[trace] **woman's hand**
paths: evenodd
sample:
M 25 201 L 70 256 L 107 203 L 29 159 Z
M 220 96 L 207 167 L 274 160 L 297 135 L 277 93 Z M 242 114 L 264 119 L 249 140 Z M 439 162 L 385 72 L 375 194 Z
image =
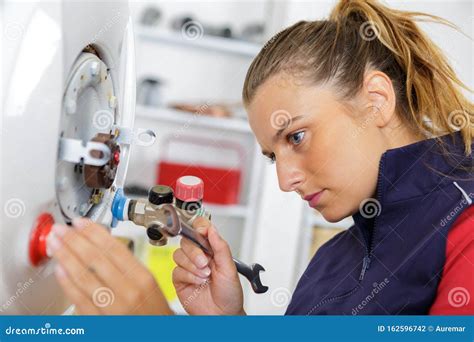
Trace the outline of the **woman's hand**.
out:
M 50 252 L 57 261 L 55 271 L 57 279 L 70 301 L 75 304 L 78 314 L 91 314 L 95 315 L 106 314 L 135 315 L 139 314 L 152 315 L 160 315 L 173 314 L 153 276 L 133 255 L 124 245 L 108 233 L 104 227 L 87 219 L 80 218 L 73 221 L 74 228 L 57 224 L 53 225 L 53 232 L 48 238 L 48 248 Z
M 173 272 L 173 281 L 178 297 L 186 312 L 195 315 L 244 315 L 243 304 L 243 293 L 236 267 L 233 261 L 230 249 L 226 241 L 222 239 L 213 225 L 206 218 L 199 217 L 194 221 L 193 226 L 199 233 L 208 238 L 210 244 L 214 254 L 213 258 L 208 257 L 203 251 L 192 242 L 185 238 L 181 238 L 181 247 L 175 251 L 173 257 L 177 265 Z

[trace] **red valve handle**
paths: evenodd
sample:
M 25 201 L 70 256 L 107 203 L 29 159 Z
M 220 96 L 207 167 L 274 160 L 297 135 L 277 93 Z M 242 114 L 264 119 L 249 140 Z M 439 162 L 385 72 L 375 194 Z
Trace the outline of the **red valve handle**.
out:
M 33 266 L 37 266 L 49 258 L 47 254 L 47 248 L 46 244 L 48 236 L 54 223 L 54 219 L 52 215 L 48 213 L 43 213 L 37 217 L 37 218 L 30 236 L 29 247 L 29 257 L 30 261 Z

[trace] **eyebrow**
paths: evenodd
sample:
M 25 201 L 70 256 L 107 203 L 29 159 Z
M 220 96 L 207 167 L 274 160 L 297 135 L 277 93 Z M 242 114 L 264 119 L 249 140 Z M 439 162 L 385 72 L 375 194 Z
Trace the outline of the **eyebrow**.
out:
M 283 127 L 277 131 L 272 140 L 274 141 L 278 139 L 284 131 L 290 127 L 294 122 L 305 117 L 305 115 L 300 115 L 290 118 L 289 122 Z M 270 157 L 271 153 L 266 151 L 262 151 L 264 150 L 261 151 L 264 156 Z

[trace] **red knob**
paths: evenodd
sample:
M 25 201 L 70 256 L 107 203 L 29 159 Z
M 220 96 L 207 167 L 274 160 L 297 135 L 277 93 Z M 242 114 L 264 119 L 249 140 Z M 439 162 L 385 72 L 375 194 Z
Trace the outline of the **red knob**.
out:
M 179 199 L 184 202 L 193 202 L 198 201 L 203 199 L 204 186 L 203 182 L 200 178 L 193 176 L 184 176 L 179 178 L 176 182 L 175 197 Z
M 30 261 L 32 265 L 37 266 L 45 260 L 49 258 L 47 254 L 46 247 L 46 241 L 49 234 L 54 223 L 54 219 L 52 215 L 48 213 L 43 213 L 37 217 L 37 218 L 30 236 L 29 247 L 29 255 Z
M 115 151 L 113 155 L 113 160 L 115 164 L 118 164 L 120 161 L 120 153 L 119 151 Z

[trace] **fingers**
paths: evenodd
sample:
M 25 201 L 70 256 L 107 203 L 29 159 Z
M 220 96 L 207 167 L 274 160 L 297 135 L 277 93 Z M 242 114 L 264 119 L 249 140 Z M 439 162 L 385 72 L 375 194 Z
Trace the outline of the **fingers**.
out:
M 208 233 L 207 233 L 209 228 L 213 225 L 212 224 L 210 221 L 203 217 L 197 217 L 193 222 L 192 226 L 195 229 L 202 235 L 205 237 L 207 237 Z
M 129 291 L 117 291 L 117 287 L 126 288 L 123 281 L 116 283 L 114 287 L 110 288 L 103 285 L 102 277 L 100 277 L 96 269 L 90 267 L 83 264 L 78 256 L 74 254 L 62 240 L 60 241 L 56 234 L 50 236 L 49 244 L 54 257 L 57 261 L 58 265 L 56 277 L 63 290 L 71 301 L 79 308 L 78 312 L 85 314 L 96 312 L 91 307 L 90 301 L 100 314 L 111 314 L 116 313 L 117 309 L 124 307 L 122 298 L 118 298 L 115 302 L 119 305 L 112 305 L 114 302 L 115 293 L 121 294 Z M 110 298 L 106 303 L 102 306 L 101 299 L 104 290 Z M 72 229 L 64 228 L 69 230 L 68 235 L 72 233 Z M 82 301 L 86 301 L 85 308 Z M 107 281 L 108 285 L 112 282 Z
M 132 288 L 132 284 L 107 256 L 106 252 L 92 244 L 84 235 L 79 233 L 75 230 L 62 225 L 57 224 L 53 226 L 53 233 L 61 239 L 66 248 L 59 254 L 67 254 L 69 251 L 69 257 L 75 256 L 85 269 L 93 269 L 96 277 L 104 284 L 112 288 L 119 284 L 123 287 L 130 289 Z M 65 261 L 61 259 L 61 255 L 58 256 L 60 262 Z M 113 239 L 110 235 L 108 239 Z M 101 228 L 102 232 L 105 229 Z
M 204 269 L 208 266 L 209 262 L 209 258 L 196 244 L 185 238 L 182 238 L 180 243 L 182 251 L 187 258 L 194 264 L 196 268 L 200 269 Z M 197 217 L 193 222 L 193 227 L 197 232 L 207 238 L 208 230 L 212 226 L 211 222 L 203 217 Z M 186 268 L 191 272 L 194 270 L 191 268 Z
M 100 280 L 82 264 L 81 264 L 76 256 L 67 248 L 63 246 L 56 236 L 51 236 L 50 240 L 50 244 L 53 255 L 67 274 L 69 279 L 74 283 L 77 284 L 77 288 L 81 290 L 87 297 L 92 298 L 94 291 L 101 286 Z
M 219 234 L 214 226 L 211 226 L 208 232 L 208 239 L 214 253 L 213 261 L 214 261 L 216 268 L 220 271 L 230 271 L 234 273 L 236 268 L 232 256 L 230 248 L 228 244 Z
M 73 221 L 74 226 L 77 228 L 77 232 L 105 253 L 111 256 L 109 259 L 119 271 L 132 281 L 136 279 L 141 270 L 143 265 L 138 261 L 126 247 L 124 244 L 111 237 L 110 233 L 102 226 L 86 218 L 75 218 Z
M 181 238 L 180 245 L 182 250 L 187 257 L 197 268 L 202 269 L 207 267 L 209 263 L 209 258 L 202 249 L 198 247 L 195 243 L 185 238 Z
M 199 216 L 193 223 L 193 227 L 201 234 L 207 237 L 208 239 L 214 254 L 212 263 L 219 271 L 230 274 L 236 273 L 236 269 L 228 243 L 219 235 L 216 229 L 209 220 Z M 177 257 L 182 258 L 183 263 L 182 267 L 198 276 L 201 274 L 196 269 L 200 270 L 210 266 L 209 262 L 210 258 L 195 244 L 187 239 L 183 238 L 181 241 L 181 248 L 184 255 L 194 266 L 189 265 L 179 251 Z
M 105 303 L 98 302 L 100 312 L 104 314 L 122 314 L 134 312 L 134 308 L 140 309 L 147 300 L 158 288 L 153 276 L 137 261 L 132 254 L 102 227 L 96 224 L 90 224 L 86 227 L 75 229 L 69 228 L 63 225 L 53 225 L 53 232 L 48 239 L 48 246 L 53 255 L 65 271 L 70 282 L 74 284 L 76 289 L 81 292 L 95 304 L 94 299 L 106 299 Z M 105 232 L 102 248 L 94 244 L 81 233 L 87 228 L 90 234 L 96 232 L 100 234 Z M 115 265 L 120 264 L 133 265 L 131 270 L 127 269 L 120 270 Z M 77 305 L 81 299 L 76 295 L 72 301 Z M 67 284 L 63 281 L 62 286 L 65 292 Z M 123 253 L 122 246 L 127 253 Z M 163 298 L 162 302 L 167 303 Z M 121 260 L 120 255 L 124 256 Z M 105 246 L 110 248 L 106 250 Z
M 55 267 L 55 272 L 56 278 L 60 284 L 64 291 L 68 299 L 73 303 L 75 303 L 77 313 L 84 315 L 97 315 L 101 313 L 97 306 L 92 303 L 92 297 L 85 295 L 75 284 L 70 278 L 64 269 L 59 263 Z
M 202 278 L 193 274 L 193 273 L 188 271 L 183 268 L 179 267 L 176 267 L 173 271 L 172 276 L 172 280 L 175 286 L 175 287 L 179 288 L 179 285 L 187 285 L 191 284 L 196 285 L 200 285 L 204 283 L 209 279 L 205 278 Z
M 182 249 L 183 248 L 178 248 L 173 254 L 173 258 L 176 264 L 187 271 L 192 273 L 196 276 L 200 277 L 201 278 L 208 278 L 211 273 L 211 272 L 210 268 L 206 266 L 205 268 L 198 268 L 186 255 Z

